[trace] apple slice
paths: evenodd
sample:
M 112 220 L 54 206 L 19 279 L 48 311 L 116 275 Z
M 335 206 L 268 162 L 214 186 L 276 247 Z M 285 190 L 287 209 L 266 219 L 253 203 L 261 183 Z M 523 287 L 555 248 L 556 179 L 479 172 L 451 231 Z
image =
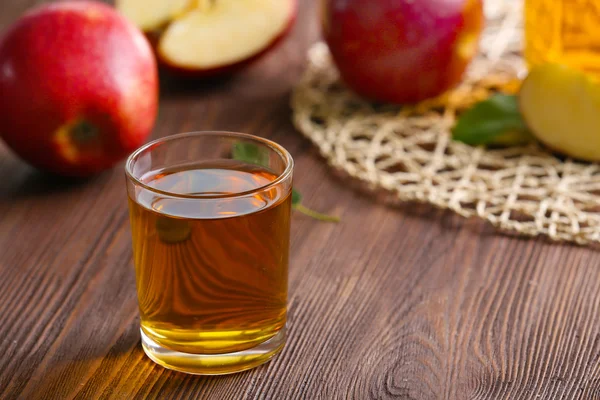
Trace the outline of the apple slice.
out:
M 143 31 L 148 32 L 153 31 L 160 28 L 193 6 L 194 0 L 116 0 L 116 5 L 117 9 Z
M 564 66 L 553 64 L 545 64 L 533 68 L 523 83 L 519 94 L 520 108 L 524 119 L 529 128 L 536 137 L 550 148 L 571 157 L 589 161 L 600 161 L 600 85 L 584 73 Z
M 200 0 L 195 9 L 182 15 L 171 23 L 161 35 L 158 46 L 158 53 L 161 60 L 171 67 L 192 72 L 208 73 L 220 71 L 257 57 L 273 46 L 287 31 L 291 27 L 296 11 L 296 0 Z

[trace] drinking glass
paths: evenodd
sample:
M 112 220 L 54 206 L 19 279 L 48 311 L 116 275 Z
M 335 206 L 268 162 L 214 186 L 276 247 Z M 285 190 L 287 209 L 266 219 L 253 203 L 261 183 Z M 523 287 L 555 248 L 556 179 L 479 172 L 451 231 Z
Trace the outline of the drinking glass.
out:
M 266 362 L 280 351 L 285 343 L 293 160 L 285 149 L 272 141 L 242 133 L 220 132 L 197 132 L 171 136 L 148 143 L 133 153 L 126 162 L 126 173 L 138 300 L 141 319 L 141 337 L 144 351 L 155 362 L 167 368 L 194 374 L 224 374 L 245 370 Z

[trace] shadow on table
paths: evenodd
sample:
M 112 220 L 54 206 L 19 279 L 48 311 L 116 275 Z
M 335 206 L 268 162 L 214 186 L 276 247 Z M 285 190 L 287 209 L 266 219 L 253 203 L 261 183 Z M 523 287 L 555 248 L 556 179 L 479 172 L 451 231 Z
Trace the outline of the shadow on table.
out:
M 196 96 L 203 94 L 222 90 L 227 87 L 235 80 L 234 75 L 226 75 L 211 77 L 199 78 L 181 76 L 177 76 L 169 71 L 161 70 L 159 74 L 160 92 L 160 97 L 165 98 Z
M 138 323 L 131 325 L 106 352 L 106 347 L 101 342 L 97 348 L 95 344 L 88 347 L 84 347 L 72 356 L 56 353 L 44 367 L 44 371 L 31 379 L 20 388 L 16 387 L 13 393 L 17 398 L 80 398 L 84 399 L 101 398 L 170 398 L 182 393 L 202 393 L 220 389 L 221 385 L 229 385 L 234 380 L 246 380 L 251 371 L 245 371 L 237 374 L 217 376 L 202 376 L 186 374 L 166 369 L 156 364 L 145 355 L 140 342 Z M 266 366 L 259 366 L 253 370 L 259 370 Z M 34 370 L 39 365 L 33 365 Z
M 17 199 L 50 195 L 71 191 L 106 181 L 111 175 L 110 171 L 88 178 L 81 178 L 63 177 L 30 168 L 22 175 L 24 175 L 17 184 L 12 185 L 11 190 L 4 192 L 1 196 L 7 199 Z
M 485 219 L 474 217 L 466 218 L 449 209 L 443 209 L 428 203 L 415 201 L 399 202 L 393 193 L 382 189 L 371 189 L 368 184 L 350 176 L 345 171 L 330 168 L 331 174 L 335 180 L 342 183 L 345 188 L 350 188 L 357 197 L 371 202 L 375 204 L 383 205 L 402 214 L 438 225 L 446 231 L 457 232 L 461 230 L 467 230 L 480 238 L 489 238 L 500 237 L 527 240 L 532 240 L 544 243 L 560 244 L 569 247 L 578 247 L 578 245 L 570 242 L 557 242 L 542 234 L 534 237 L 514 231 L 500 229 L 495 227 Z

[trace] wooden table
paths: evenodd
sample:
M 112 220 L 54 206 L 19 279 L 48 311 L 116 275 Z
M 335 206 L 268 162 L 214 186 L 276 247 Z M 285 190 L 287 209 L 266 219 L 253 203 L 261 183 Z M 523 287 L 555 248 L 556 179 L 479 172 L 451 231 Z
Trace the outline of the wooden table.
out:
M 307 47 L 319 37 L 316 2 L 303 0 L 297 26 L 282 47 L 231 80 L 212 84 L 183 84 L 167 79 L 163 81 L 161 112 L 153 137 L 187 131 L 213 129 L 243 131 L 265 136 L 282 143 L 293 155 L 297 164 L 296 184 L 309 206 L 342 216 L 342 224 L 320 223 L 297 214 L 293 220 L 289 304 L 289 342 L 277 359 L 252 371 L 224 377 L 195 377 L 169 371 L 153 364 L 141 350 L 123 169 L 122 165 L 90 181 L 76 183 L 50 178 L 32 170 L 0 146 L 0 399 L 120 398 L 313 399 L 600 399 L 600 255 L 593 249 L 509 237 L 497 233 L 484 223 L 412 203 L 394 210 L 350 189 L 348 183 L 336 177 L 290 123 L 289 94 L 302 72 Z M 0 6 L 0 26 L 2 30 L 34 1 L 4 0 Z

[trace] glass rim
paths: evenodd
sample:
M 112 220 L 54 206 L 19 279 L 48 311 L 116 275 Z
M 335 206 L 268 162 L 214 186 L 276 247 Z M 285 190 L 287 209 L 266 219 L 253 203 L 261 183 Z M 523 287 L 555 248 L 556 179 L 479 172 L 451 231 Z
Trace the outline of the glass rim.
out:
M 254 135 L 245 133 L 228 131 L 191 131 L 193 132 L 180 133 L 171 135 L 153 140 L 141 146 L 128 156 L 125 165 L 125 171 L 127 179 L 146 190 L 155 193 L 175 198 L 200 200 L 205 199 L 236 198 L 242 197 L 266 190 L 278 185 L 290 178 L 293 172 L 294 162 L 292 157 L 288 151 L 282 146 L 271 140 Z M 277 176 L 274 180 L 266 184 L 253 189 L 240 192 L 214 195 L 192 194 L 184 194 L 167 191 L 151 187 L 134 175 L 132 169 L 135 162 L 140 155 L 154 146 L 160 144 L 187 138 L 200 136 L 216 136 L 235 138 L 239 138 L 260 143 L 268 147 L 280 156 L 286 164 L 284 171 Z

